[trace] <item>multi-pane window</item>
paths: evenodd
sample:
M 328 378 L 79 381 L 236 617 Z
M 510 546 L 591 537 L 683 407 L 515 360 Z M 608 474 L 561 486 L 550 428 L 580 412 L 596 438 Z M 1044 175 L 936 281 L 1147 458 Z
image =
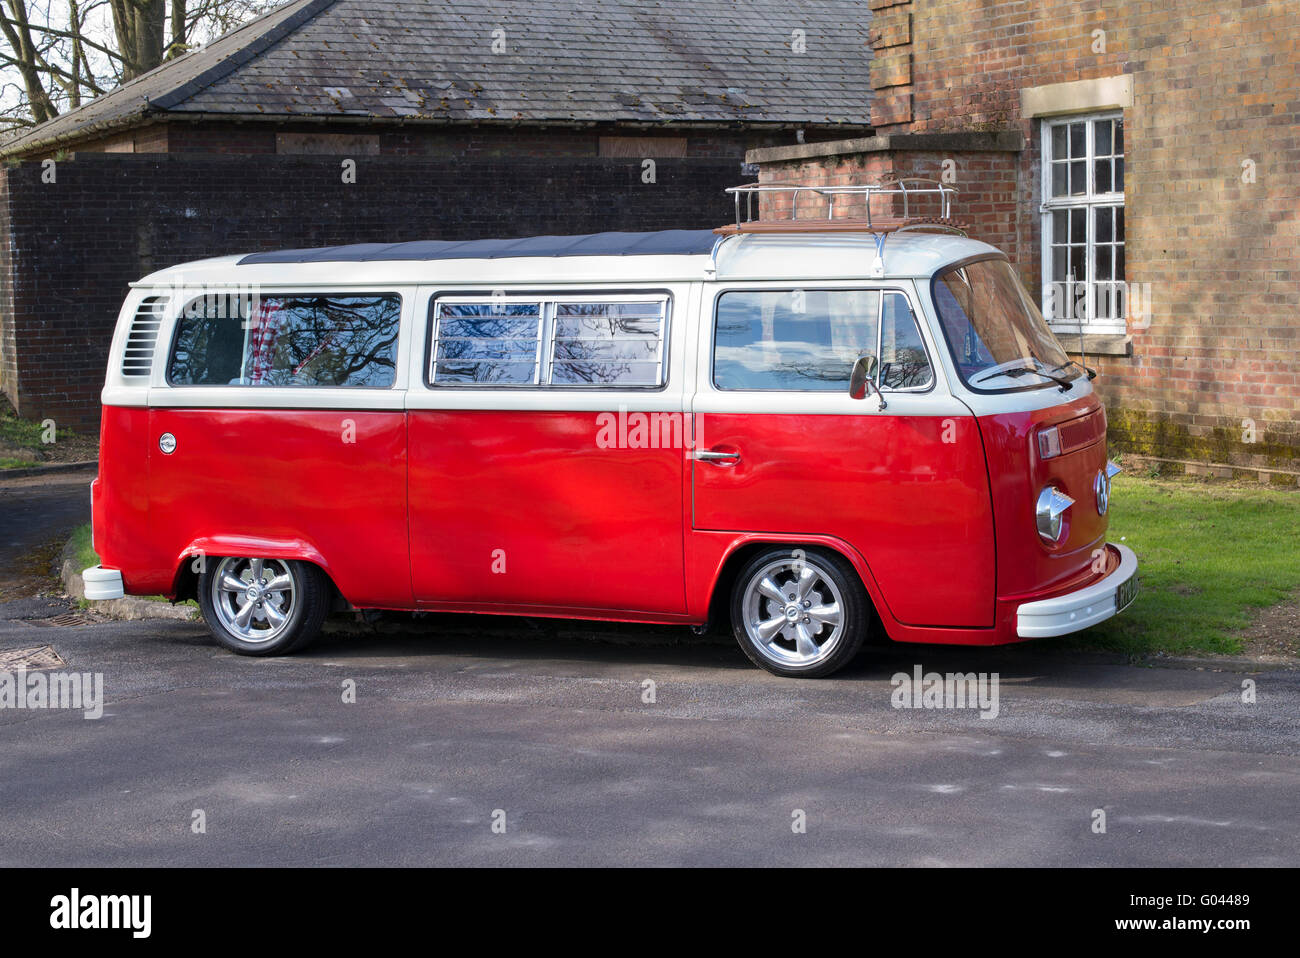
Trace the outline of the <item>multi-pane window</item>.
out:
M 491 385 L 530 385 L 538 382 L 542 328 L 542 303 L 455 303 L 439 302 L 437 316 L 438 337 L 432 379 L 436 383 Z
M 863 354 L 880 357 L 879 378 L 882 389 L 928 388 L 932 380 L 932 372 L 909 304 L 905 296 L 891 291 L 839 289 L 833 290 L 740 290 L 723 293 L 717 300 L 713 379 L 721 390 L 847 391 L 854 362 Z
M 663 303 L 560 302 L 555 304 L 554 333 L 551 339 L 550 382 L 557 385 L 655 385 L 659 384 L 662 359 Z
M 1122 114 L 1054 119 L 1043 122 L 1043 313 L 1055 330 L 1098 333 L 1123 332 L 1125 327 L 1124 248 L 1124 151 Z
M 474 298 L 447 297 L 436 302 L 434 312 L 434 340 L 429 381 L 432 385 L 657 387 L 664 382 L 664 351 L 666 343 L 667 298 L 659 297 L 620 299 L 574 296 L 550 299 Z
M 169 382 L 177 386 L 194 385 L 391 387 L 394 381 L 402 299 L 396 294 L 362 293 L 306 293 L 253 296 L 218 294 L 198 298 L 189 302 L 179 318 L 169 371 Z

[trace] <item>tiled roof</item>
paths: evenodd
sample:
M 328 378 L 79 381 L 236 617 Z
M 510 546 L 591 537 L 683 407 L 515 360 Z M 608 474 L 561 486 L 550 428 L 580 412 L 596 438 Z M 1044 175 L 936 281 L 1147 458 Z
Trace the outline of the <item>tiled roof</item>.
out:
M 869 0 L 388 0 L 296 0 L 75 110 L 9 140 L 0 151 L 13 154 L 131 124 L 148 115 L 168 114 L 271 118 L 324 117 L 404 121 L 556 123 L 575 122 L 868 124 Z

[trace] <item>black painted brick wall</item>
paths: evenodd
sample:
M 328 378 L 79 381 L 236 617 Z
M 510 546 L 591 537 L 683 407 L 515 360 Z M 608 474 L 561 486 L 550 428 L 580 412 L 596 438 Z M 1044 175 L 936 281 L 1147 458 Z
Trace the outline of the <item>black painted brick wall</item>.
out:
M 497 156 L 465 161 L 446 157 L 358 156 L 356 184 L 342 183 L 342 157 L 89 154 L 58 162 L 55 184 L 42 183 L 38 162 L 5 168 L 0 189 L 0 380 L 21 415 L 89 432 L 98 429 L 98 403 L 113 327 L 128 283 L 156 269 L 204 257 L 266 249 L 422 239 L 464 239 L 624 230 L 713 227 L 732 218 L 724 188 L 744 180 L 738 159 L 658 159 L 655 184 L 643 184 L 641 161 Z

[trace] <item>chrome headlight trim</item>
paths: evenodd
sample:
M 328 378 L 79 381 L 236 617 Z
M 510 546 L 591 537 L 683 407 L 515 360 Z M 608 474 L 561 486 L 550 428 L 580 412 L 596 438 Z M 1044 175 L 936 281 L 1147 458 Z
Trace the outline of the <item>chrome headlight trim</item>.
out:
M 1048 484 L 1039 494 L 1036 505 L 1036 524 L 1039 535 L 1046 542 L 1054 545 L 1060 542 L 1064 529 L 1063 515 L 1075 501 L 1054 486 Z

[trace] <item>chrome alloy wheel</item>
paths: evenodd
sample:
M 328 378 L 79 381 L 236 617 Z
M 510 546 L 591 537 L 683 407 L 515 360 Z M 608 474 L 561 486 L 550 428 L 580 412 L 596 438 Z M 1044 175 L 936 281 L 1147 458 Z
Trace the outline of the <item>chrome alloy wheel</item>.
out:
M 823 661 L 834 652 L 843 635 L 842 611 L 843 599 L 828 571 L 812 559 L 791 557 L 765 564 L 752 575 L 745 587 L 742 606 L 745 630 L 755 649 L 765 658 L 776 664 L 788 667 L 806 667 Z
M 233 636 L 244 642 L 255 644 L 270 642 L 279 636 L 289 624 L 296 608 L 298 588 L 297 575 L 289 562 L 277 559 L 223 558 L 211 579 L 211 601 L 221 626 Z

